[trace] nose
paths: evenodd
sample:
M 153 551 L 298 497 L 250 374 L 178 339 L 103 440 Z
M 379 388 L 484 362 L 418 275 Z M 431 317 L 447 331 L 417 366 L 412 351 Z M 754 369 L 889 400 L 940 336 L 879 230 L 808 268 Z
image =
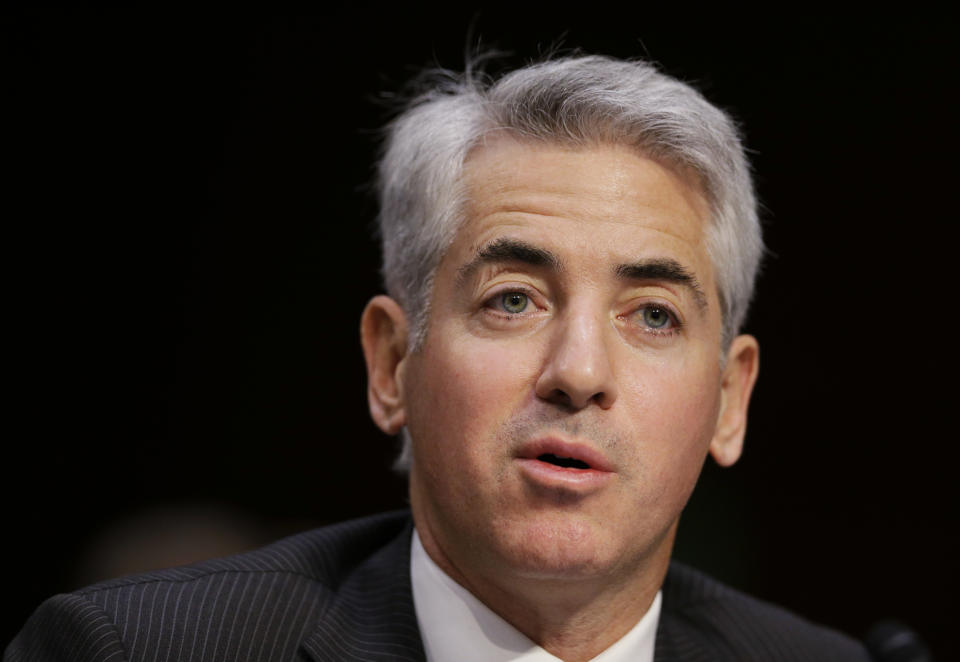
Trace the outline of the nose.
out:
M 617 387 L 608 346 L 608 324 L 597 316 L 572 314 L 562 321 L 553 339 L 541 373 L 536 384 L 536 394 L 539 398 L 578 411 L 593 403 L 604 409 L 611 407 L 617 398 Z

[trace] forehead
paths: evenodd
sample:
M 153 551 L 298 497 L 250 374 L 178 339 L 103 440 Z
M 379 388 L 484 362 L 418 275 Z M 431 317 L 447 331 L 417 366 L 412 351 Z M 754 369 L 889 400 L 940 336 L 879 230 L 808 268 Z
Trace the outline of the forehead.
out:
M 641 258 L 665 257 L 678 260 L 696 272 L 702 284 L 713 283 L 713 273 L 707 254 L 705 232 L 710 207 L 692 177 L 685 177 L 628 147 L 604 145 L 572 147 L 499 137 L 474 150 L 465 164 L 464 179 L 466 190 L 465 220 L 450 252 L 460 254 L 453 259 L 467 259 L 484 245 L 507 234 L 548 247 L 553 246 L 584 262 L 627 262 Z
M 632 148 L 620 145 L 598 144 L 579 146 L 537 141 L 522 141 L 505 135 L 489 139 L 471 152 L 465 164 L 464 175 L 474 212 L 483 212 L 486 205 L 495 204 L 500 196 L 528 194 L 531 201 L 536 201 L 536 194 L 569 196 L 574 206 L 579 200 L 585 213 L 595 204 L 617 204 L 627 207 L 667 206 L 684 216 L 690 214 L 706 220 L 709 208 L 693 173 L 685 174 Z

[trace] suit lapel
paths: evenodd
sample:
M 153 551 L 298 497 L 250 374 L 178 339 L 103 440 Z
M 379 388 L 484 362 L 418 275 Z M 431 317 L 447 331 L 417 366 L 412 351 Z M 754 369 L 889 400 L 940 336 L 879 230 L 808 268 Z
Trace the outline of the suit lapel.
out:
M 719 651 L 706 647 L 696 634 L 696 630 L 674 615 L 665 611 L 661 614 L 661 618 L 657 632 L 654 653 L 654 662 L 717 662 L 728 658 L 719 656 Z
M 424 662 L 425 656 L 414 609 L 410 579 L 410 548 L 412 529 L 412 523 L 396 538 L 347 575 L 336 591 L 331 607 L 324 613 L 318 626 L 304 641 L 302 648 L 309 658 L 318 662 L 349 660 L 404 660 Z
M 710 625 L 711 619 L 706 617 L 705 612 L 709 612 L 712 600 L 720 589 L 715 582 L 677 562 L 671 562 L 666 578 L 662 586 L 663 604 L 655 642 L 654 662 L 732 662 L 742 659 L 728 645 L 723 634 Z

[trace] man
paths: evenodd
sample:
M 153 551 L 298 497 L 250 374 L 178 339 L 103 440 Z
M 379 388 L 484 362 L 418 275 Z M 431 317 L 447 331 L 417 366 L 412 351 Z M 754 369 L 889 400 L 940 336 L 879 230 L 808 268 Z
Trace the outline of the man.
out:
M 642 63 L 580 56 L 526 67 L 487 85 L 471 77 L 446 79 L 414 101 L 391 125 L 379 173 L 384 269 L 387 292 L 368 303 L 361 324 L 372 417 L 386 433 L 404 435 L 403 466 L 409 468 L 411 512 L 371 518 L 303 534 L 250 554 L 103 583 L 44 603 L 8 650 L 5 659 L 142 660 L 426 659 L 431 660 L 866 660 L 861 645 L 669 562 L 679 519 L 708 453 L 724 467 L 737 461 L 742 448 L 748 405 L 758 368 L 758 342 L 740 331 L 763 247 L 747 165 L 733 123 L 692 89 Z

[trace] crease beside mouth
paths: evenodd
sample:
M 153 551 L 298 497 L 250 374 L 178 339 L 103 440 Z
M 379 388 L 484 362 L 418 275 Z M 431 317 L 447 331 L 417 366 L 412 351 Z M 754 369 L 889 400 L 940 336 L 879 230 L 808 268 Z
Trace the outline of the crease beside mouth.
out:
M 541 461 L 561 467 L 567 468 L 586 469 L 591 469 L 590 465 L 583 461 L 575 458 L 566 457 L 562 457 L 549 453 L 538 455 L 537 459 Z

